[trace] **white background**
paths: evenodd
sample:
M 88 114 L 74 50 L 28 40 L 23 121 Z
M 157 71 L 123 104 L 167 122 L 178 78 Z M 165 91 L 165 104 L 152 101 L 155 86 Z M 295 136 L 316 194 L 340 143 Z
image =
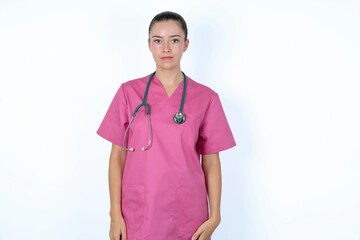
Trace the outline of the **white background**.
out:
M 155 67 L 150 53 L 147 48 L 147 30 L 149 22 L 156 13 L 166 10 L 178 11 L 188 21 L 190 46 L 183 58 L 182 69 L 192 78 L 211 87 L 219 93 L 238 146 L 221 154 L 223 171 L 222 223 L 213 235 L 214 240 L 320 240 L 360 240 L 360 87 L 360 5 L 359 1 L 323 0 L 285 1 L 277 0 L 209 1 L 121 1 L 117 0 L 91 1 L 30 1 L 0 0 L 0 240 L 25 239 L 108 239 L 108 210 L 107 169 L 110 144 L 95 134 L 113 96 L 122 82 L 149 74 Z

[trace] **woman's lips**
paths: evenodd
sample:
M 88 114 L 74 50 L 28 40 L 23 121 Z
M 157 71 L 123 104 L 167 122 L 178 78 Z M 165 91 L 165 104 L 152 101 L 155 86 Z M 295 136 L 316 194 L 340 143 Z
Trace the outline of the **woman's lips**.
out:
M 172 59 L 174 57 L 167 56 L 161 57 L 162 60 L 166 60 L 167 61 Z

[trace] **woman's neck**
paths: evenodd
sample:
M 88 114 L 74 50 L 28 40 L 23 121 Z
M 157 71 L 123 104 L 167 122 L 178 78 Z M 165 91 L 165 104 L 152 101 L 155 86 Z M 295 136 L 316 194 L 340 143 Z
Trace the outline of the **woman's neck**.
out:
M 174 70 L 169 70 L 157 69 L 156 72 L 156 76 L 164 86 L 177 86 L 183 79 L 183 75 L 179 67 L 178 69 Z

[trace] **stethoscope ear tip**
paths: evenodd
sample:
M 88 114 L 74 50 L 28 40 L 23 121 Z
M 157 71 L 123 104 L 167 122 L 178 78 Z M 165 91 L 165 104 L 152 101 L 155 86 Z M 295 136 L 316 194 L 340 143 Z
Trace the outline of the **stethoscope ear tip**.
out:
M 134 150 L 134 148 L 128 148 L 128 152 L 129 151 L 133 152 Z

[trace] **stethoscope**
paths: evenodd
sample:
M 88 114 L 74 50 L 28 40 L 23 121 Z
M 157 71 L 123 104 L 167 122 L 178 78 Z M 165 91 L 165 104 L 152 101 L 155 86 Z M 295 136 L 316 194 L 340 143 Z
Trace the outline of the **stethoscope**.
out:
M 147 97 L 150 85 L 151 82 L 156 72 L 155 70 L 155 72 L 151 74 L 147 83 L 142 101 L 142 103 L 137 106 L 134 111 L 132 115 L 128 125 L 125 131 L 123 139 L 123 146 L 126 150 L 130 151 L 134 151 L 135 149 L 131 147 L 126 146 L 125 142 L 131 125 L 138 111 L 141 107 L 145 107 L 147 115 L 149 132 L 148 137 L 149 135 L 148 142 L 148 143 L 146 147 L 142 147 L 141 150 L 144 151 L 148 150 L 151 147 L 152 143 L 152 138 L 153 134 L 152 131 L 151 118 L 150 107 L 148 103 L 147 102 Z M 182 73 L 184 77 L 184 82 L 182 96 L 179 112 L 178 112 L 174 115 L 173 119 L 176 124 L 182 124 L 186 121 L 186 116 L 182 112 L 185 100 L 186 92 L 186 76 L 182 71 Z

